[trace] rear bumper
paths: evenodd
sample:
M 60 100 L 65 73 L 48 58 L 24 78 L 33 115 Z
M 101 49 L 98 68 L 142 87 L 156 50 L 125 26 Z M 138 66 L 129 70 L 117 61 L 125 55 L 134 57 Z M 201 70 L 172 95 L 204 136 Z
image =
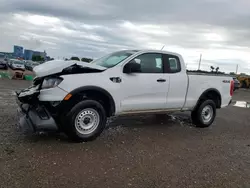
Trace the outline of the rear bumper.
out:
M 54 119 L 46 108 L 42 105 L 36 103 L 35 105 L 23 103 L 19 100 L 18 96 L 17 94 L 17 99 L 18 109 L 17 109 L 19 120 L 18 126 L 23 133 L 29 133 L 41 131 L 58 131 L 58 127 Z

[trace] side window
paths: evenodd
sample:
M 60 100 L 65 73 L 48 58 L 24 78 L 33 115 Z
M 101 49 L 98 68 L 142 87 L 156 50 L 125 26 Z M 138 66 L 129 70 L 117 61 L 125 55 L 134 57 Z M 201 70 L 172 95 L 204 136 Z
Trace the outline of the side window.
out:
M 178 57 L 173 55 L 164 55 L 164 72 L 167 73 L 176 73 L 181 71 L 181 66 L 180 61 Z
M 148 53 L 137 56 L 135 59 L 134 59 L 129 62 L 135 62 L 139 64 L 140 64 L 141 69 L 141 73 L 163 73 L 163 65 L 162 54 L 154 53 Z

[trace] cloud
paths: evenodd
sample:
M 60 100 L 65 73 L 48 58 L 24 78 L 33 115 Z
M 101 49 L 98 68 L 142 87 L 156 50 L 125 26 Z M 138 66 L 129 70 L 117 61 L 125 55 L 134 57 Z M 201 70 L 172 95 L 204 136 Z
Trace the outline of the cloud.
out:
M 153 1 L 135 0 L 131 1 L 115 0 L 74 0 L 68 1 L 56 0 L 52 1 L 46 0 L 0 0 L 0 51 L 12 51 L 13 44 L 17 44 L 22 45 L 27 48 L 34 48 L 38 50 L 45 50 L 51 55 L 55 57 L 68 57 L 73 55 L 82 56 L 87 56 L 95 58 L 113 51 L 123 49 L 130 49 L 147 48 L 160 49 L 165 44 L 164 50 L 174 51 L 183 54 L 188 68 L 197 68 L 199 57 L 202 52 L 203 55 L 202 68 L 208 70 L 211 65 L 220 66 L 220 70 L 230 72 L 235 71 L 235 66 L 239 63 L 239 70 L 243 72 L 249 71 L 250 53 L 250 32 L 249 12 L 250 4 L 249 0 L 189 0 L 188 2 L 181 0 L 157 0 Z
M 25 35 L 21 35 L 20 38 L 20 42 L 25 48 L 32 49 L 36 49 L 40 47 L 42 43 L 42 41 L 32 37 L 29 37 Z M 44 43 L 51 44 L 51 42 L 50 42 L 46 42 Z

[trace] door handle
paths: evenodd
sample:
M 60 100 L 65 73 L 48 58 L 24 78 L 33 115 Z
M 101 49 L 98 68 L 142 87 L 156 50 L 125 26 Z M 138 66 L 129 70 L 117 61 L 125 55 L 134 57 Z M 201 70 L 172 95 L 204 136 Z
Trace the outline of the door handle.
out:
M 166 80 L 164 79 L 158 79 L 157 82 L 166 82 Z
M 111 77 L 110 80 L 115 83 L 120 83 L 122 81 L 120 77 Z

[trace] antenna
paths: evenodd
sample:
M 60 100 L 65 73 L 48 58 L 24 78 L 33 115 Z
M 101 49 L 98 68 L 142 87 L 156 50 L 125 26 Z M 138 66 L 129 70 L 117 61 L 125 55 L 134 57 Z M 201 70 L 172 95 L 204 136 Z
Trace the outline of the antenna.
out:
M 162 48 L 161 49 L 162 51 L 165 46 L 164 44 Z
M 200 70 L 200 66 L 202 58 L 202 54 L 200 54 L 199 64 L 198 69 L 199 70 Z

